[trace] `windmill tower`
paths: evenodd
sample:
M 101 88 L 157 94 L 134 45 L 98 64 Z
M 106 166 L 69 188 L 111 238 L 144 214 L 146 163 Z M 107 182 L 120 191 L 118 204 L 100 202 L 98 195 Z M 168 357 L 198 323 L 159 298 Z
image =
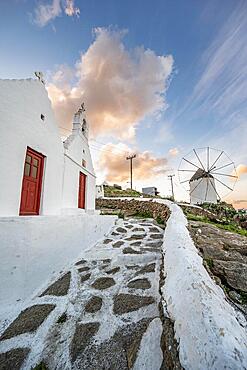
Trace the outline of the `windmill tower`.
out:
M 194 174 L 189 181 L 190 191 L 190 203 L 192 204 L 196 204 L 200 203 L 203 198 L 204 193 L 205 194 L 204 201 L 204 202 L 213 203 L 217 203 L 217 193 L 215 185 L 215 181 L 213 175 L 207 173 L 201 169 L 198 169 Z
M 185 189 L 188 190 L 191 204 L 201 204 L 205 202 L 210 203 L 215 203 L 223 197 L 227 195 L 232 191 L 237 180 L 237 175 L 234 163 L 225 152 L 207 147 L 205 148 L 194 149 L 181 159 L 178 171 L 180 183 L 188 187 Z

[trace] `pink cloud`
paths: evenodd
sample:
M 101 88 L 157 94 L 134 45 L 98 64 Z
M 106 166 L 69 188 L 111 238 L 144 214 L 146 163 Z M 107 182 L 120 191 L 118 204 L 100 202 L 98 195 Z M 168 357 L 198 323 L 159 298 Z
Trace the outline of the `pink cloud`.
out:
M 110 182 L 124 183 L 128 180 L 130 175 L 129 168 L 129 161 L 126 160 L 126 156 L 133 151 L 126 145 L 121 143 L 115 144 L 107 143 L 102 149 L 98 162 L 98 166 L 104 170 L 106 174 L 105 179 Z M 135 151 L 136 157 L 133 161 L 133 171 L 135 180 L 147 180 L 158 176 L 166 172 L 167 162 L 166 158 L 157 158 L 155 155 L 148 151 L 143 152 Z
M 122 41 L 126 32 L 99 28 L 95 32 L 95 40 L 75 65 L 74 74 L 77 82 L 72 82 L 71 76 L 66 79 L 66 74 L 63 70 L 64 66 L 56 71 L 51 82 L 47 87 L 57 119 L 62 126 L 70 128 L 73 113 L 84 100 L 92 134 L 97 135 L 113 135 L 124 140 L 135 137 L 135 129 L 143 118 L 150 114 L 156 114 L 167 107 L 165 95 L 172 72 L 173 64 L 173 56 L 158 56 L 151 50 L 140 47 L 132 51 L 127 51 Z M 56 78 L 59 74 L 63 77 L 59 82 Z

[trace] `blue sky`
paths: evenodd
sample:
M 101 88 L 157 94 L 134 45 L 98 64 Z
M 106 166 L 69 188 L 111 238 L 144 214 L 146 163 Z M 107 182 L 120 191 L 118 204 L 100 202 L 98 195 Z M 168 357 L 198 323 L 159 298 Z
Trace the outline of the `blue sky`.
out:
M 33 75 L 33 71 L 40 70 L 44 72 L 48 84 L 56 85 L 62 81 L 53 78 L 56 72 L 61 71 L 61 66 L 71 69 L 69 86 L 84 89 L 83 81 L 78 81 L 76 62 L 80 61 L 81 55 L 86 55 L 89 64 L 92 59 L 89 50 L 99 53 L 101 37 L 92 31 L 99 28 L 108 31 L 109 45 L 113 48 L 116 43 L 123 45 L 126 54 L 122 59 L 139 66 L 146 50 L 150 49 L 153 54 L 154 64 L 150 63 L 146 79 L 157 79 L 152 70 L 152 65 L 159 69 L 159 56 L 166 58 L 169 54 L 172 58 L 172 72 L 162 75 L 167 84 L 164 88 L 159 87 L 152 94 L 145 85 L 145 80 L 140 77 L 143 89 L 148 89 L 144 99 L 153 94 L 164 97 L 162 107 L 154 99 L 153 106 L 146 106 L 139 112 L 137 121 L 133 125 L 128 117 L 123 121 L 121 134 L 101 129 L 98 139 L 94 131 L 94 139 L 106 144 L 113 143 L 118 151 L 125 150 L 124 144 L 138 152 L 149 151 L 156 158 L 166 158 L 168 162 L 167 166 L 175 171 L 181 157 L 193 147 L 212 146 L 226 150 L 238 165 L 247 166 L 246 146 L 247 138 L 247 52 L 246 48 L 247 20 L 247 4 L 245 0 L 209 0 L 205 1 L 191 0 L 127 0 L 123 1 L 107 0 L 41 0 L 37 1 L 25 0 L 1 1 L 0 44 L 1 55 L 0 62 L 0 78 L 27 78 Z M 230 200 L 247 200 L 246 175 L 243 170 L 238 185 Z M 164 175 L 147 180 L 148 185 L 154 182 L 164 194 L 169 193 L 169 186 Z M 136 132 L 131 137 L 124 137 L 123 130 L 126 124 Z M 114 38 L 111 32 L 120 32 L 126 30 L 120 41 L 110 43 Z M 140 60 L 136 61 L 135 53 L 138 48 L 142 48 Z M 183 193 L 177 181 L 177 194 L 183 198 Z M 177 155 L 171 155 L 168 150 L 177 149 Z M 63 127 L 70 128 L 69 124 L 58 122 Z M 140 163 L 140 173 L 151 168 L 142 168 Z M 97 161 L 100 156 L 99 152 L 94 154 Z M 41 12 L 43 5 L 46 17 Z M 87 78 L 87 86 L 92 87 Z M 73 102 L 70 94 L 69 103 Z M 99 167 L 103 177 L 104 171 Z

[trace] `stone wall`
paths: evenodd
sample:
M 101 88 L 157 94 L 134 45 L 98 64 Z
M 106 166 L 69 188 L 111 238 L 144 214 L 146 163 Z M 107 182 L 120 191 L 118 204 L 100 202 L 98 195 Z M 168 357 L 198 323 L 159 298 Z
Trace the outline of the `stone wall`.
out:
M 163 204 L 160 204 L 152 200 L 143 202 L 138 200 L 130 199 L 132 200 L 120 199 L 96 199 L 96 208 L 102 210 L 106 209 L 109 210 L 109 209 L 117 211 L 118 209 L 125 216 L 132 216 L 136 215 L 142 217 L 151 217 L 155 219 L 159 222 L 165 224 L 168 218 L 169 218 L 170 212 L 167 206 Z

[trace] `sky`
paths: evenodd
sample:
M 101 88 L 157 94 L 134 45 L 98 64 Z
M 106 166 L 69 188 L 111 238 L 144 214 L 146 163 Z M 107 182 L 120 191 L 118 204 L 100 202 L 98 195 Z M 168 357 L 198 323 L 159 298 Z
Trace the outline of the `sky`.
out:
M 179 182 L 178 170 L 181 159 L 194 148 L 210 147 L 225 151 L 235 165 L 239 178 L 232 193 L 222 200 L 233 202 L 236 207 L 247 207 L 247 4 L 246 0 L 124 0 L 1 0 L 0 5 L 0 78 L 34 78 L 34 71 L 43 71 L 46 87 L 54 109 L 60 131 L 63 137 L 70 134 L 73 114 L 84 100 L 90 129 L 90 144 L 99 183 L 105 180 L 111 183 L 117 183 L 129 187 L 129 162 L 125 157 L 133 152 L 137 155 L 133 162 L 133 186 L 139 190 L 144 186 L 156 186 L 163 196 L 172 195 L 168 175 L 175 174 L 174 181 L 175 196 L 177 200 L 188 200 L 188 193 Z

